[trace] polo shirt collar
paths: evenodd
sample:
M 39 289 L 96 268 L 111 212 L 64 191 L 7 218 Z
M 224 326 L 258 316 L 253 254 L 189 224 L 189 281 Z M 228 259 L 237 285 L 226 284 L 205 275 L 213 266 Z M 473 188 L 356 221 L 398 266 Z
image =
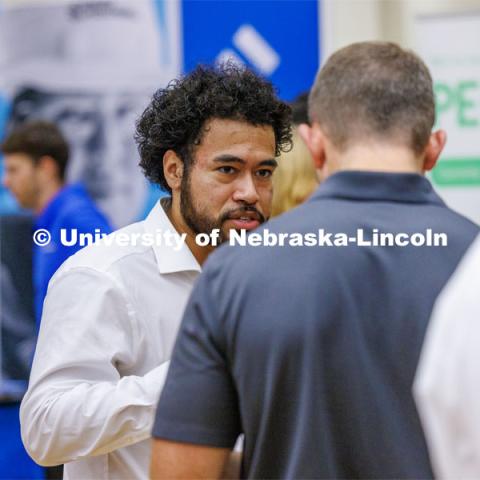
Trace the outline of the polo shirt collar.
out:
M 186 271 L 194 271 L 201 272 L 201 267 L 185 242 L 178 251 L 172 246 L 166 245 L 163 241 L 158 244 L 155 242 L 152 248 L 154 252 L 160 274 L 165 274 Z M 176 233 L 178 232 L 170 221 L 161 204 L 161 201 L 158 201 L 148 215 L 144 221 L 144 225 L 146 232 L 152 235 L 154 240 L 159 233 L 170 231 Z
M 312 196 L 311 200 L 327 198 L 337 198 L 357 200 L 383 201 L 420 204 L 434 204 L 442 206 L 446 205 L 435 192 L 431 184 L 423 175 L 412 173 L 394 173 L 363 171 L 342 171 L 334 174 L 326 179 Z

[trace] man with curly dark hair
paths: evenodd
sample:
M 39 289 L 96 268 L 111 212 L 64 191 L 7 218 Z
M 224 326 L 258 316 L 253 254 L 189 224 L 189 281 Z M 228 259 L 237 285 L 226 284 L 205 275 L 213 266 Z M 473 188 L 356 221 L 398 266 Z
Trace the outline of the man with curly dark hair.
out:
M 46 465 L 65 463 L 65 474 L 68 479 L 101 478 L 147 478 L 150 452 L 150 435 L 156 403 L 164 382 L 169 360 L 183 310 L 194 282 L 213 245 L 200 246 L 195 242 L 197 233 L 210 233 L 217 228 L 221 240 L 228 238 L 230 230 L 253 229 L 269 217 L 272 192 L 272 177 L 278 153 L 290 144 L 290 109 L 277 98 L 272 85 L 248 70 L 228 65 L 218 69 L 201 67 L 157 92 L 138 122 L 136 138 L 141 156 L 141 165 L 147 177 L 171 193 L 154 207 L 145 221 L 126 227 L 93 246 L 87 247 L 62 266 L 50 283 L 30 384 L 21 408 L 22 436 L 28 451 L 37 462 Z M 124 233 L 132 240 L 145 235 L 165 241 L 147 245 L 137 241 L 121 246 L 115 242 Z M 167 243 L 172 236 L 183 241 Z
M 288 123 L 289 108 L 275 97 L 270 83 L 262 80 L 251 71 L 229 64 L 219 71 L 201 66 L 183 79 L 171 82 L 166 89 L 159 90 L 137 124 L 137 139 L 141 156 L 140 165 L 148 179 L 170 192 L 173 200 L 167 212 L 176 230 L 188 233 L 187 243 L 199 262 L 204 260 L 210 249 L 199 248 L 192 239 L 196 233 L 208 233 L 218 227 L 221 241 L 227 238 L 230 228 L 251 230 L 269 218 L 272 188 L 271 178 L 277 163 L 274 157 L 290 147 L 291 135 Z

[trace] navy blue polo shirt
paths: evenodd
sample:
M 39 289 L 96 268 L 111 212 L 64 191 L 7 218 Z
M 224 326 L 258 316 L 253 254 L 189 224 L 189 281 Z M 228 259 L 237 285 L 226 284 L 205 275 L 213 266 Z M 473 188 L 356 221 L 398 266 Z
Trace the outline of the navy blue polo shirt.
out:
M 364 232 L 363 245 L 330 246 L 222 247 L 210 257 L 189 301 L 175 348 L 168 378 L 159 402 L 153 433 L 154 437 L 217 447 L 232 447 L 239 433 L 246 433 L 242 476 L 252 478 L 429 478 L 433 476 L 424 437 L 411 391 L 420 351 L 433 303 L 479 230 L 477 226 L 445 206 L 427 179 L 420 175 L 345 171 L 329 177 L 306 204 L 264 225 L 272 233 L 341 233 L 352 239 L 361 228 Z M 428 231 L 447 234 L 447 246 L 366 246 L 376 232 L 411 235 Z
M 47 291 L 49 281 L 55 272 L 67 258 L 83 247 L 79 242 L 71 246 L 62 244 L 60 235 L 61 229 L 68 229 L 68 244 L 73 238 L 70 234 L 73 228 L 79 233 L 89 233 L 93 235 L 97 232 L 109 234 L 112 230 L 106 218 L 98 209 L 83 186 L 79 183 L 64 186 L 48 204 L 36 219 L 35 229 L 46 229 L 51 235 L 51 241 L 45 246 L 34 245 L 33 266 L 35 301 L 35 313 L 38 328 L 41 317 L 44 301 Z

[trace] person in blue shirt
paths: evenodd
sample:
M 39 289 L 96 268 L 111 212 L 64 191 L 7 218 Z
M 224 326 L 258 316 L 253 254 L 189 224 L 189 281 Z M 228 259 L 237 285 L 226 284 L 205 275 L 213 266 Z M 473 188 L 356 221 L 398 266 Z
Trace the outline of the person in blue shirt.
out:
M 84 246 L 81 242 L 73 242 L 72 232 L 96 234 L 107 234 L 111 232 L 111 228 L 106 218 L 97 208 L 82 185 L 65 183 L 65 177 L 69 156 L 69 147 L 64 137 L 56 125 L 44 120 L 26 123 L 15 129 L 8 135 L 0 146 L 0 150 L 4 155 L 4 166 L 3 183 L 13 194 L 21 207 L 33 210 L 36 217 L 34 238 L 35 242 L 33 256 L 33 276 L 35 296 L 35 312 L 38 327 L 41 317 L 43 302 L 47 292 L 49 280 L 61 264 L 71 255 Z M 38 230 L 45 230 L 49 234 L 48 241 L 46 233 L 37 235 Z M 62 229 L 65 229 L 64 238 L 60 238 Z

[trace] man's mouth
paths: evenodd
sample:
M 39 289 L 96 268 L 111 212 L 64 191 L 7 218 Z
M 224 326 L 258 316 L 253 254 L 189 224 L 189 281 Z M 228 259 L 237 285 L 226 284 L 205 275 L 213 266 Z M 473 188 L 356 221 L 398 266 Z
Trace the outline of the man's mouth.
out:
M 264 221 L 264 217 L 257 211 L 242 211 L 238 212 L 231 212 L 228 216 L 226 220 L 227 222 L 231 223 L 234 229 L 252 230 L 258 227 Z
M 243 218 L 238 218 L 240 219 L 232 219 L 228 221 L 233 225 L 233 228 L 238 229 L 251 230 L 256 228 L 260 225 L 260 221 L 259 220 L 255 220 Z

